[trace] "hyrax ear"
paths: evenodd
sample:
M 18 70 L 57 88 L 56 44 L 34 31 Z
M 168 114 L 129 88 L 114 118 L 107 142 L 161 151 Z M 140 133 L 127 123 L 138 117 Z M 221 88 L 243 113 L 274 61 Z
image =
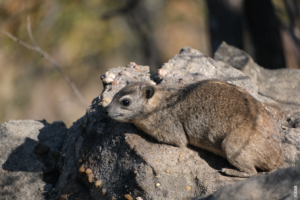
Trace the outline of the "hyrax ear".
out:
M 152 86 L 144 86 L 142 89 L 142 91 L 145 97 L 148 99 L 152 98 L 155 92 L 155 88 Z

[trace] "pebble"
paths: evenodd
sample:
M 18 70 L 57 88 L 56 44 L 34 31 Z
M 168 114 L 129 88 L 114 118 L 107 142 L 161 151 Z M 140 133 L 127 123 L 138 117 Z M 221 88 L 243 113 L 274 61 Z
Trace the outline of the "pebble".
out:
M 92 170 L 89 168 L 88 169 L 87 168 L 85 172 L 87 173 L 85 174 L 88 174 L 92 173 Z
M 160 183 L 156 183 L 156 186 L 159 187 L 160 185 Z
M 91 184 L 93 181 L 94 177 L 93 173 L 89 173 L 88 176 L 88 180 Z
M 102 188 L 102 194 L 105 195 L 107 191 L 107 189 L 106 188 Z
M 127 200 L 133 200 L 132 196 L 129 194 L 125 194 L 127 195 L 124 195 Z
M 162 69 L 158 69 L 158 75 L 165 76 L 167 73 L 167 71 Z
M 186 185 L 185 188 L 187 191 L 191 190 L 193 188 L 189 185 Z
M 156 85 L 157 84 L 153 81 L 151 80 L 148 82 L 152 85 Z
M 169 173 L 169 170 L 166 170 L 166 173 Z
M 137 197 L 136 200 L 144 200 L 140 197 Z
M 105 77 L 113 79 L 115 78 L 115 75 L 112 73 L 108 71 L 105 73 Z
M 139 65 L 135 65 L 134 67 L 137 71 L 141 71 L 138 66 Z
M 106 84 L 113 82 L 115 80 L 111 78 L 105 78 L 102 80 L 104 83 L 108 83 Z
M 98 180 L 95 182 L 95 186 L 101 188 L 102 182 L 101 180 Z
M 84 173 L 85 171 L 85 169 L 84 164 L 82 164 L 79 169 L 80 174 L 81 173 Z
M 60 198 L 62 200 L 67 200 L 68 199 L 67 195 L 61 195 Z

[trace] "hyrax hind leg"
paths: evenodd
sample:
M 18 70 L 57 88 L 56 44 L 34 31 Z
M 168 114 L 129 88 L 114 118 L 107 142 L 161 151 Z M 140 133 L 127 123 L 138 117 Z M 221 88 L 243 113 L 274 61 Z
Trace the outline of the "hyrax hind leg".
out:
M 232 176 L 244 178 L 250 177 L 257 174 L 255 167 L 252 153 L 251 148 L 253 148 L 252 144 L 251 143 L 253 142 L 245 140 L 245 138 L 242 139 L 233 134 L 227 137 L 223 142 L 222 146 L 224 151 L 225 151 L 226 157 L 229 162 L 239 170 L 224 168 L 221 169 L 221 172 L 227 175 Z

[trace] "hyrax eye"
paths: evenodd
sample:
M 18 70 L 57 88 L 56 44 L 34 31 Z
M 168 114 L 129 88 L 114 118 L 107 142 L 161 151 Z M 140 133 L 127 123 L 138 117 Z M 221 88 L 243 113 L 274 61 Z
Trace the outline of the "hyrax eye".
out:
M 131 103 L 131 101 L 127 99 L 125 99 L 121 101 L 121 105 L 125 106 L 129 106 Z

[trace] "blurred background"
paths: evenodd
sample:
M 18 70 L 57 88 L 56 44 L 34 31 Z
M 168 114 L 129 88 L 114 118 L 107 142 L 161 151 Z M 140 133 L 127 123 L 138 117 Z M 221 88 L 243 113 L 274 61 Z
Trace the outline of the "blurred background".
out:
M 0 0 L 0 30 L 5 31 L 32 46 L 27 30 L 27 16 L 30 16 L 33 36 L 40 47 L 59 63 L 65 73 L 72 79 L 88 104 L 102 92 L 102 84 L 99 77 L 109 68 L 123 66 L 131 62 L 143 65 L 149 65 L 153 73 L 176 54 L 185 46 L 190 46 L 209 56 L 213 55 L 219 45 L 224 41 L 248 52 L 258 64 L 270 69 L 287 68 L 299 68 L 300 60 L 299 49 L 300 45 L 299 12 L 300 1 L 296 0 L 190 0 L 186 1 L 178 0 L 78 0 L 53 1 L 27 0 Z M 61 120 L 69 127 L 72 123 L 85 114 L 85 107 L 74 93 L 70 86 L 62 77 L 56 68 L 46 59 L 36 52 L 25 48 L 4 34 L 0 33 L 0 123 L 14 119 L 45 119 L 49 122 Z

